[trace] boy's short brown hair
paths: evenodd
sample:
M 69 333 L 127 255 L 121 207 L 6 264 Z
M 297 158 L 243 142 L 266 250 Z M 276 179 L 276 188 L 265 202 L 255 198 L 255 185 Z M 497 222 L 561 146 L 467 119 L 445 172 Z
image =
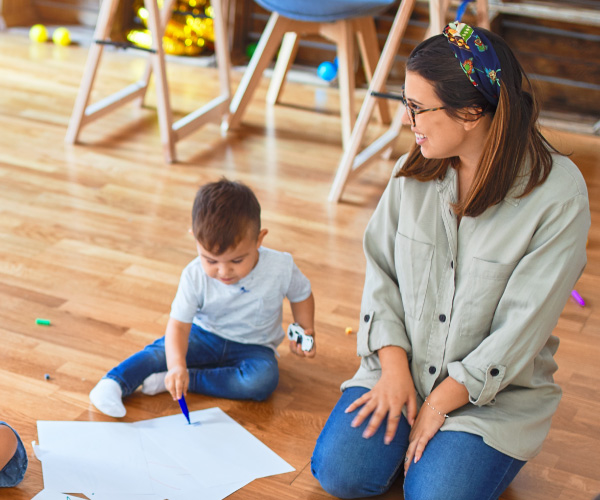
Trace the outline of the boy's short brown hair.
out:
M 257 238 L 261 228 L 260 213 L 261 215 L 261 207 L 253 191 L 241 182 L 230 181 L 223 177 L 221 180 L 203 185 L 198 191 L 195 198 L 192 211 L 192 229 L 195 239 L 209 252 L 219 255 L 236 246 L 245 237 L 249 234 Z

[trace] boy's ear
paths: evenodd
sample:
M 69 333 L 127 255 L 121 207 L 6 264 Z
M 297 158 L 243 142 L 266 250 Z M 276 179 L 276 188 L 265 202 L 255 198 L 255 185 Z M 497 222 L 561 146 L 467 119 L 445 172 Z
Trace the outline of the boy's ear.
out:
M 264 228 L 266 229 L 261 229 L 261 230 L 258 235 L 257 240 L 257 248 L 261 246 L 264 238 L 268 232 L 268 229 Z

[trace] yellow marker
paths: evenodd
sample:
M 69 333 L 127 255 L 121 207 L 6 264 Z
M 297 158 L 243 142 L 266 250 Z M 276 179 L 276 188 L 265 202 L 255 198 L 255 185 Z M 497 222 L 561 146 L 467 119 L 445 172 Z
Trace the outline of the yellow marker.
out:
M 30 28 L 29 35 L 30 40 L 36 42 L 42 43 L 48 41 L 48 34 L 47 30 L 45 26 L 41 24 L 35 24 Z
M 350 335 L 349 334 L 353 333 L 353 331 L 352 327 L 347 327 L 345 330 L 346 335 Z
M 54 43 L 58 45 L 64 46 L 68 46 L 71 42 L 70 34 L 68 28 L 60 27 L 55 30 L 52 37 Z

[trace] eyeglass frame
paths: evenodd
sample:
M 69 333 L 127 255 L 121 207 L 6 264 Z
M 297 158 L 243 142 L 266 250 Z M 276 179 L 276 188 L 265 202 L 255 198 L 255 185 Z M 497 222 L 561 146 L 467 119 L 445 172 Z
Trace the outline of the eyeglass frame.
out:
M 445 109 L 447 108 L 445 106 L 425 109 L 420 109 L 416 110 L 411 107 L 407 101 L 405 95 L 405 90 L 403 86 L 401 92 L 399 96 L 404 106 L 410 121 L 413 126 L 416 126 L 416 115 L 421 114 L 427 112 Z
M 416 115 L 427 112 L 432 111 L 447 109 L 445 106 L 439 107 L 416 110 L 411 107 L 406 100 L 404 86 L 402 86 L 401 94 L 371 91 L 371 96 L 378 98 L 387 98 L 389 99 L 400 100 L 407 111 L 407 115 L 412 125 L 416 127 Z

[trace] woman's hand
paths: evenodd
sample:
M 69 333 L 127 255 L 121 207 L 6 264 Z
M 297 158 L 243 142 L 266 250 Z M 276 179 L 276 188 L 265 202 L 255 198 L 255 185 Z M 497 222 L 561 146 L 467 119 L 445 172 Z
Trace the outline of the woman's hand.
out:
M 388 416 L 386 429 L 384 437 L 384 443 L 389 444 L 395 436 L 402 413 L 402 409 L 406 404 L 407 410 L 407 421 L 412 425 L 416 412 L 416 394 L 410 373 L 399 376 L 398 371 L 393 370 L 389 372 L 383 372 L 382 376 L 374 388 L 353 402 L 345 411 L 349 413 L 362 406 L 360 410 L 352 422 L 352 427 L 359 427 L 367 417 L 372 414 L 368 424 L 363 434 L 363 438 L 369 438 L 374 435 L 386 416 Z
M 409 436 L 409 445 L 405 456 L 404 473 L 405 476 L 411 464 L 419 461 L 428 443 L 439 430 L 442 426 L 445 420 L 444 414 L 440 414 L 425 403 L 424 403 L 421 408 Z
M 172 396 L 174 400 L 178 400 L 187 393 L 189 382 L 189 376 L 187 368 L 185 365 L 177 365 L 169 369 L 165 377 L 165 385 L 167 389 Z

